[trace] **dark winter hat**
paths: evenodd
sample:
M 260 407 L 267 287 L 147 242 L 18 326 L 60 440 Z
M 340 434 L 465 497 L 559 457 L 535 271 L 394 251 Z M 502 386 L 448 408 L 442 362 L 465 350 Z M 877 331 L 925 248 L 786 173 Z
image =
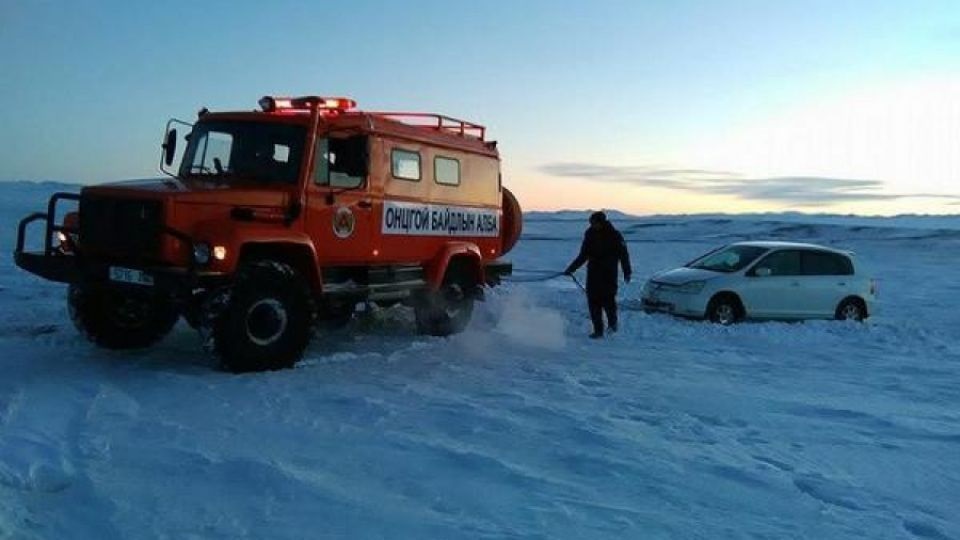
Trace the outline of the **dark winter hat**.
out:
M 589 221 L 592 224 L 601 224 L 607 222 L 607 217 L 605 213 L 601 211 L 598 211 L 591 214 Z

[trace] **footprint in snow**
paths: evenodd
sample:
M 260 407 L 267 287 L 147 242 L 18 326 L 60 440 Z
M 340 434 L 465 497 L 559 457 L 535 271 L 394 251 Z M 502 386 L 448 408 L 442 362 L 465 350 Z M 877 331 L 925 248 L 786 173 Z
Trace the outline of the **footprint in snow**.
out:
M 0 329 L 0 337 L 25 337 L 34 338 L 55 333 L 59 330 L 59 325 L 49 324 L 41 324 L 43 325 L 21 326 L 15 326 L 3 329 Z
M 919 521 L 905 520 L 902 525 L 906 531 L 919 538 L 937 540 L 950 540 L 950 538 L 933 525 Z
M 802 492 L 823 503 L 853 511 L 861 511 L 866 510 L 857 499 L 857 494 L 853 488 L 839 484 L 820 475 L 813 474 L 794 477 L 794 485 Z
M 757 461 L 773 467 L 781 471 L 788 472 L 792 472 L 794 469 L 794 467 L 784 462 L 768 457 L 760 455 L 753 455 L 752 458 Z
M 19 490 L 53 493 L 66 489 L 72 482 L 74 473 L 73 466 L 54 446 L 48 445 L 19 436 L 7 437 L 0 447 L 0 485 Z

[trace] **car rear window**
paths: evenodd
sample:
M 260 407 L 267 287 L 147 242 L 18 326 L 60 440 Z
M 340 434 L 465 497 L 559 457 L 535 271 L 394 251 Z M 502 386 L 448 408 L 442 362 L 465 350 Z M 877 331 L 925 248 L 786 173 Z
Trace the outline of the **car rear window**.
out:
M 838 254 L 826 252 L 812 251 L 807 251 L 803 253 L 803 267 L 805 275 L 852 275 L 854 271 L 852 263 L 848 257 Z

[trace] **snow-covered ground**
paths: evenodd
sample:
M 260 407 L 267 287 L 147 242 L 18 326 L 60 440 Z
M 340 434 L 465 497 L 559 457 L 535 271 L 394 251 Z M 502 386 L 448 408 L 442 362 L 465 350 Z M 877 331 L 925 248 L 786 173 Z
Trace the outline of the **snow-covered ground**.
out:
M 492 294 L 467 333 L 447 339 L 417 337 L 408 314 L 400 310 L 367 314 L 342 331 L 318 337 L 295 370 L 239 376 L 213 371 L 194 334 L 182 325 L 155 349 L 131 355 L 96 350 L 74 331 L 64 310 L 64 288 L 20 272 L 10 261 L 15 224 L 21 215 L 40 208 L 56 185 L 20 184 L 0 185 L 0 538 L 872 538 L 960 539 L 960 278 L 960 219 L 915 217 L 892 219 L 789 215 L 616 218 L 628 239 L 638 278 L 620 296 L 635 299 L 644 277 L 730 240 L 767 238 L 812 241 L 853 249 L 881 283 L 880 312 L 868 323 L 755 323 L 726 328 L 627 311 L 621 333 L 602 342 L 590 341 L 583 297 L 569 280 L 507 285 Z M 584 213 L 531 214 L 513 260 L 520 269 L 561 270 L 578 248 Z

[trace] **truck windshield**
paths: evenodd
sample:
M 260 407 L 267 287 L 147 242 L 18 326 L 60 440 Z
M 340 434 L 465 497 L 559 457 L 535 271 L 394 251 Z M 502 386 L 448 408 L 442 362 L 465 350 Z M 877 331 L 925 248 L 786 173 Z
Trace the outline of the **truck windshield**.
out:
M 307 129 L 302 126 L 283 124 L 234 121 L 211 121 L 197 124 L 191 134 L 180 169 L 180 178 L 208 178 L 216 181 L 229 182 L 236 179 L 247 182 L 278 184 L 296 184 L 303 156 Z
M 688 268 L 700 269 L 718 272 L 729 273 L 736 272 L 743 269 L 755 260 L 761 255 L 769 250 L 763 247 L 743 245 L 733 245 L 707 254 L 687 265 Z

